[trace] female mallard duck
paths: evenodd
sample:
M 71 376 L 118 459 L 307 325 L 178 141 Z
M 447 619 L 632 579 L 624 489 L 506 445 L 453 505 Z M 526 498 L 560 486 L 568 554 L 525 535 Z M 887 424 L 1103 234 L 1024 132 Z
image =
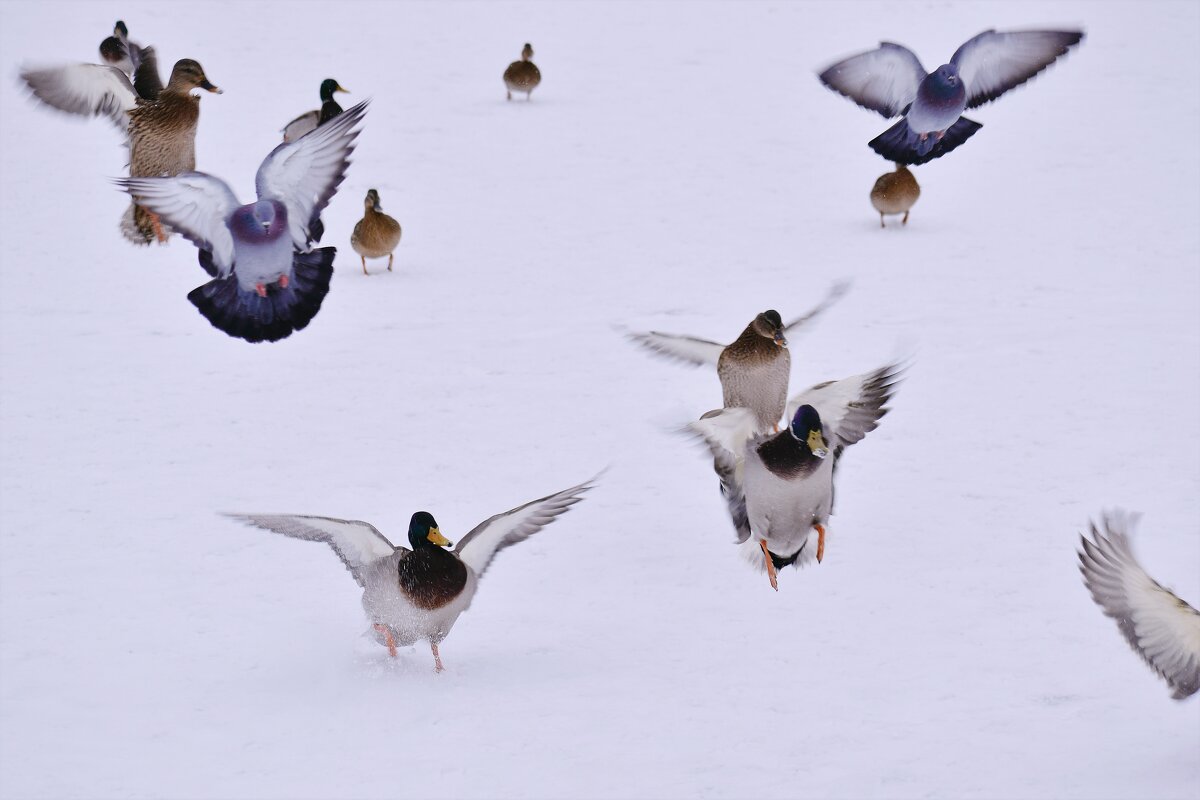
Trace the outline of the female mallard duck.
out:
M 378 642 L 387 646 L 390 656 L 396 657 L 396 647 L 412 645 L 418 640 L 429 640 L 438 673 L 444 670 L 437 645 L 448 635 L 459 615 L 470 606 L 479 581 L 498 551 L 529 538 L 582 499 L 581 495 L 593 486 L 592 480 L 489 518 L 467 533 L 452 552 L 453 543 L 443 536 L 433 516 L 423 510 L 412 515 L 408 533 L 411 550 L 393 545 L 378 529 L 366 522 L 311 516 L 244 514 L 226 515 L 260 528 L 303 540 L 323 542 L 331 546 L 363 590 L 362 603 Z
M 842 451 L 876 428 L 886 412 L 901 370 L 895 364 L 858 376 L 819 384 L 789 400 L 789 408 L 794 408 L 788 428 L 777 434 L 756 434 L 756 415 L 747 408 L 729 408 L 709 412 L 688 428 L 705 440 L 716 459 L 724 493 L 742 552 L 748 560 L 765 568 L 773 588 L 778 589 L 776 571 L 787 565 L 800 566 L 823 557 L 827 534 L 826 525 L 832 511 L 834 491 L 833 480 Z
M 906 224 L 910 210 L 920 196 L 920 187 L 914 176 L 905 164 L 896 163 L 896 171 L 879 176 L 870 193 L 871 204 L 880 214 L 881 227 L 885 227 L 884 214 L 903 214 L 902 224 Z
M 200 263 L 215 279 L 188 293 L 188 298 L 212 325 L 228 334 L 251 342 L 276 341 L 306 327 L 318 312 L 329 288 L 335 248 L 312 249 L 313 232 L 321 213 L 343 181 L 367 105 L 364 100 L 336 120 L 293 143 L 277 145 L 263 161 L 256 174 L 257 202 L 241 205 L 226 182 L 202 172 L 159 178 L 130 178 L 117 181 L 141 205 L 162 218 L 200 248 Z
M 152 99 L 141 97 L 122 70 L 109 66 L 82 64 L 22 70 L 21 76 L 39 100 L 61 111 L 86 116 L 104 114 L 128 135 L 130 176 L 171 176 L 195 170 L 195 140 L 200 100 L 190 92 L 198 88 L 220 94 L 221 90 L 209 82 L 200 63 L 184 58 L 175 64 L 168 84 Z M 147 244 L 155 238 L 160 242 L 167 241 L 167 234 L 156 216 L 135 204 L 125 214 L 121 227 L 125 236 L 134 243 Z M 155 63 L 153 48 L 142 48 L 144 60 L 138 73 L 150 70 Z
M 732 344 L 724 345 L 699 338 L 654 332 L 629 334 L 632 340 L 660 355 L 697 366 L 708 364 L 716 365 L 723 392 L 723 405 L 728 408 L 737 407 L 750 409 L 755 413 L 759 430 L 776 429 L 784 410 L 790 373 L 790 354 L 787 348 L 787 338 L 835 303 L 848 289 L 849 283 L 839 282 L 834 284 L 826 298 L 806 314 L 784 325 L 778 312 L 770 309 L 758 315 Z
M 386 255 L 389 259 L 387 270 L 392 272 L 393 252 L 401 238 L 401 226 L 396 220 L 382 212 L 379 195 L 376 189 L 369 189 L 364 202 L 364 217 L 355 225 L 351 239 L 352 248 L 359 254 L 362 261 L 364 275 L 368 274 L 365 262 L 366 258 L 381 258 Z
M 1078 554 L 1085 585 L 1105 614 L 1116 619 L 1119 628 L 1129 644 L 1155 672 L 1164 678 L 1173 692 L 1172 698 L 1182 700 L 1200 690 L 1200 612 L 1152 579 L 1142 568 L 1133 553 L 1129 535 L 1140 516 L 1114 512 L 1103 516 L 1100 525 L 1090 524 L 1092 541 L 1081 535 L 1083 549 Z
M 520 61 L 512 62 L 504 72 L 503 78 L 507 91 L 507 99 L 511 100 L 513 91 L 526 92 L 527 100 L 531 100 L 531 93 L 540 83 L 541 77 L 539 69 L 531 60 L 534 54 L 531 44 L 526 43 L 523 48 Z
M 139 53 L 141 48 L 128 40 L 128 31 L 124 21 L 118 20 L 115 24 L 113 34 L 102 41 L 99 48 L 102 64 L 114 67 L 120 70 L 132 79 L 139 62 Z
M 284 143 L 292 142 L 342 113 L 343 109 L 332 97 L 335 92 L 350 93 L 334 79 L 330 78 L 325 80 L 321 83 L 319 91 L 322 104 L 320 109 L 306 112 L 297 117 L 286 125 L 282 130 Z

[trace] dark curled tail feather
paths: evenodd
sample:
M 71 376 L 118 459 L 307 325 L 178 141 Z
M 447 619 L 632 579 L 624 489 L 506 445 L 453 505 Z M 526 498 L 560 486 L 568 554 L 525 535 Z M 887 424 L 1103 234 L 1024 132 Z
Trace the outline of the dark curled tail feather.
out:
M 229 335 L 252 343 L 278 341 L 307 326 L 317 314 L 330 287 L 336 247 L 325 247 L 306 253 L 294 253 L 293 268 L 288 287 L 284 290 L 276 284 L 268 286 L 266 297 L 261 297 L 254 291 L 244 291 L 239 287 L 236 274 L 212 280 L 189 293 L 188 298 L 211 324 Z M 206 271 L 212 269 L 211 255 L 201 251 L 200 262 Z
M 885 132 L 869 142 L 869 146 L 876 152 L 888 160 L 907 165 L 920 165 L 947 154 L 962 144 L 973 135 L 983 125 L 961 116 L 945 133 L 941 140 L 936 140 L 936 134 L 930 134 L 924 143 L 920 141 L 920 135 L 912 131 L 907 124 L 907 120 L 903 118 Z

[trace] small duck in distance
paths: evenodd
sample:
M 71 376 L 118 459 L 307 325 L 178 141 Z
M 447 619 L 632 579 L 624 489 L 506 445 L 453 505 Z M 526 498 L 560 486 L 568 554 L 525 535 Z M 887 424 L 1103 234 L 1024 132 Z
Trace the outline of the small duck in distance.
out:
M 512 62 L 504 72 L 503 78 L 507 91 L 507 99 L 512 101 L 512 95 L 514 91 L 527 93 L 527 100 L 531 100 L 531 92 L 540 84 L 541 78 L 540 70 L 531 60 L 534 54 L 531 44 L 526 43 L 523 48 L 520 61 Z
M 366 258 L 377 258 L 388 257 L 388 271 L 392 271 L 394 257 L 393 252 L 400 242 L 402 232 L 400 224 L 382 211 L 379 195 L 377 189 L 369 189 L 364 201 L 364 217 L 355 225 L 351 239 L 352 248 L 361 256 L 364 275 L 369 275 L 365 262 Z
M 870 193 L 870 199 L 873 206 L 880 214 L 881 227 L 886 227 L 884 220 L 885 214 L 897 215 L 903 214 L 902 224 L 906 225 L 910 210 L 920 196 L 920 187 L 911 171 L 903 164 L 897 162 L 895 171 L 879 176 Z
M 328 78 L 321 83 L 319 93 L 322 104 L 321 109 L 308 111 L 289 122 L 282 131 L 284 143 L 291 143 L 344 112 L 342 107 L 332 98 L 335 92 L 349 93 L 336 79 Z

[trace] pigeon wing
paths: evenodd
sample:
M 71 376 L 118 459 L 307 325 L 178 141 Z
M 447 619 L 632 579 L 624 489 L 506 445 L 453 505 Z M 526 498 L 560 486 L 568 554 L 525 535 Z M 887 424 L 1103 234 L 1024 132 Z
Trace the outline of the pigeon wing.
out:
M 359 131 L 354 127 L 363 119 L 369 101 L 363 101 L 325 125 L 317 128 L 293 142 L 281 144 L 272 151 L 261 164 L 256 177 L 256 187 L 259 199 L 276 199 L 287 207 L 289 229 L 296 249 L 307 251 L 311 240 L 309 227 L 327 205 L 344 179 Z
M 967 109 L 974 108 L 989 102 L 1032 78 L 1066 53 L 1083 39 L 1084 33 L 1080 31 L 1056 31 L 1052 30 L 999 32 L 988 29 L 961 45 L 951 59 L 962 79 L 967 93 Z
M 223 180 L 202 172 L 189 172 L 170 177 L 122 178 L 115 182 L 127 191 L 137 203 L 157 214 L 172 228 L 203 250 L 211 251 L 213 262 L 221 278 L 228 276 L 233 267 L 234 244 L 227 220 L 240 205 L 231 189 Z
M 1137 520 L 1137 516 L 1115 512 L 1103 515 L 1100 525 L 1090 524 L 1091 540 L 1081 535 L 1080 568 L 1086 586 L 1105 614 L 1115 619 L 1125 639 L 1150 667 L 1167 681 L 1175 699 L 1183 699 L 1200 690 L 1200 613 L 1150 577 L 1134 557 L 1128 536 Z
M 581 495 L 594 486 L 595 478 L 581 484 L 520 506 L 504 513 L 495 515 L 476 526 L 459 541 L 455 553 L 480 577 L 484 574 L 497 553 L 501 550 L 526 539 L 539 531 L 582 499 Z
M 128 77 L 116 67 L 82 63 L 39 68 L 27 67 L 21 70 L 20 77 L 39 100 L 56 109 L 73 114 L 87 116 L 104 116 L 111 120 L 123 134 L 128 132 L 129 113 L 137 104 L 138 96 Z
M 225 516 L 256 527 L 301 540 L 324 542 L 331 547 L 358 583 L 365 588 L 361 572 L 364 567 L 381 559 L 391 557 L 397 550 L 406 549 L 394 547 L 373 525 L 365 522 L 315 516 L 229 513 Z
M 819 80 L 829 88 L 849 98 L 859 105 L 889 118 L 899 116 L 913 102 L 920 84 L 927 74 L 916 55 L 904 46 L 882 41 L 879 48 L 842 60 L 819 73 Z

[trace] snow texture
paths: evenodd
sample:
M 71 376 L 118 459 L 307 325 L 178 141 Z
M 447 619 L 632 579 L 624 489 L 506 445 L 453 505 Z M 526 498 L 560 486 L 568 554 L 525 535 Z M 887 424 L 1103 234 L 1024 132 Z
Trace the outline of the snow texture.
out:
M 1194 798 L 1200 795 L 1200 701 L 1175 702 L 1087 595 L 1075 565 L 1079 531 L 1107 506 L 1145 512 L 1134 546 L 1150 575 L 1194 605 L 1200 602 L 1200 186 L 1200 7 L 1193 3 L 405 3 L 59 3 L 0 3 L 0 151 L 3 251 L 0 261 L 0 796 L 7 798 L 827 798 Z M 126 162 L 119 134 L 101 120 L 80 121 L 36 106 L 16 82 L 20 64 L 91 60 L 118 17 L 169 66 L 194 57 L 226 94 L 202 98 L 197 163 L 250 198 L 253 171 L 328 76 L 373 102 L 347 179 L 325 214 L 325 244 L 339 247 L 331 292 L 311 326 L 278 344 L 251 345 L 216 332 L 185 299 L 205 278 L 187 241 L 135 249 L 116 230 L 128 198 L 109 183 Z M 721 402 L 716 373 L 650 358 L 617 330 L 664 330 L 730 342 L 758 311 L 803 312 L 838 278 L 854 279 L 851 293 L 793 342 L 792 391 L 915 356 L 882 426 L 845 455 L 825 563 L 780 575 L 780 592 L 740 561 L 709 457 L 676 431 Z M 424 645 L 390 658 L 364 631 L 359 589 L 327 548 L 243 527 L 216 512 L 309 513 L 368 520 L 399 542 L 415 509 L 431 510 L 451 540 L 492 514 L 584 480 L 609 464 L 598 488 L 547 531 L 499 555 L 441 652 L 448 670 L 437 676 Z M 880 229 L 867 192 L 889 165 L 867 149 L 880 120 L 819 85 L 815 71 L 885 39 L 905 43 L 933 66 L 979 30 L 1080 25 L 1088 39 L 1058 65 L 973 115 L 985 127 L 957 152 L 915 171 L 923 191 L 907 225 Z M 370 187 L 405 228 L 392 274 L 377 260 L 365 277 L 348 241 Z M 531 102 L 505 100 L 501 74 L 528 40 L 544 77 Z

